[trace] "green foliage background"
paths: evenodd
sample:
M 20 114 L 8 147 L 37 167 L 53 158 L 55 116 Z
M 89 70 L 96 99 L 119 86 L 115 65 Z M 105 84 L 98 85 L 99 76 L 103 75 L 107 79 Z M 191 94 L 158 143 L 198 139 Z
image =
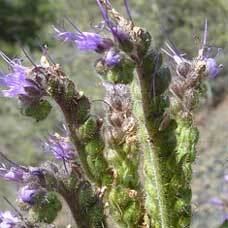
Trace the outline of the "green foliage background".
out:
M 96 58 L 96 54 L 86 53 L 81 53 L 70 45 L 59 43 L 53 37 L 53 33 L 51 25 L 61 25 L 65 24 L 67 28 L 74 30 L 64 19 L 64 16 L 68 16 L 81 30 L 92 30 L 92 27 L 101 21 L 101 17 L 95 0 L 68 0 L 64 1 L 60 0 L 0 0 L 0 49 L 12 57 L 24 56 L 19 47 L 21 44 L 30 52 L 33 59 L 38 62 L 41 54 L 40 49 L 40 44 L 47 44 L 54 60 L 62 65 L 64 69 L 76 83 L 80 89 L 84 91 L 94 99 L 100 97 L 102 93 L 99 81 L 96 77 L 93 68 L 93 64 L 91 60 Z M 165 30 L 168 35 L 178 48 L 189 55 L 195 54 L 199 44 L 198 37 L 201 37 L 204 22 L 207 17 L 209 26 L 209 38 L 210 44 L 215 44 L 223 49 L 224 54 L 220 58 L 221 62 L 228 62 L 228 57 L 224 57 L 227 53 L 228 29 L 227 17 L 228 13 L 228 0 L 146 0 L 129 0 L 132 13 L 135 23 L 142 25 L 150 31 L 153 37 L 153 45 L 162 46 L 167 37 L 161 30 Z M 17 107 L 17 101 L 3 98 L 0 98 L 0 150 L 8 155 L 11 159 L 16 160 L 20 163 L 34 165 L 48 157 L 41 151 L 40 141 L 57 127 L 62 119 L 61 114 L 54 108 L 49 117 L 43 122 L 37 123 L 30 119 L 22 116 Z M 225 77 L 227 70 L 225 67 L 222 75 L 218 78 L 211 88 L 215 95 L 216 101 L 220 99 L 227 92 L 227 77 Z M 13 187 L 2 180 L 0 183 L 0 192 L 5 195 Z M 124 13 L 123 0 L 116 0 L 112 3 Z M 7 71 L 7 67 L 1 62 L 0 70 Z M 1 209 L 7 205 L 1 204 Z M 0 157 L 0 162 L 4 161 Z M 27 59 L 23 57 L 26 63 Z

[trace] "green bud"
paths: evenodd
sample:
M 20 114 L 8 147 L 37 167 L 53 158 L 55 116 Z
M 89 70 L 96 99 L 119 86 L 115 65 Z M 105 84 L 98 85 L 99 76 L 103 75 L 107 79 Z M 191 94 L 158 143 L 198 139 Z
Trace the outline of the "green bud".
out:
M 40 202 L 33 207 L 29 210 L 29 220 L 32 222 L 44 222 L 49 224 L 53 222 L 57 216 L 58 212 L 59 211 L 60 211 L 62 207 L 61 203 L 58 198 L 54 192 L 50 192 L 44 197 L 46 198 L 41 199 Z
M 93 156 L 88 155 L 87 157 L 87 161 L 89 166 L 91 170 L 91 171 L 96 178 L 101 179 L 103 175 L 102 174 L 107 171 L 107 164 L 104 159 L 103 157 L 103 155 L 99 155 L 99 154 L 95 156 L 91 155 Z
M 91 206 L 92 205 L 94 204 L 95 200 L 95 199 L 93 195 L 93 191 L 91 186 L 89 182 L 85 182 L 81 184 L 79 188 L 78 193 L 79 204 L 81 209 L 83 213 L 86 213 L 89 209 Z
M 185 209 L 186 205 L 186 203 L 189 203 L 182 199 L 177 199 L 176 203 L 175 204 L 175 210 L 178 214 L 179 213 Z
M 125 57 L 124 57 L 119 64 L 115 67 L 109 70 L 107 74 L 107 80 L 113 83 L 118 83 L 127 84 L 131 82 L 132 82 L 134 74 L 135 65 L 129 58 Z
M 103 212 L 102 208 L 100 204 L 96 204 L 96 205 L 90 208 L 89 213 L 90 224 L 95 228 L 103 228 L 104 226 L 103 222 L 104 218 Z
M 51 80 L 50 78 L 48 82 L 48 86 L 47 90 L 51 97 L 54 97 L 63 91 L 60 91 L 59 83 L 57 79 L 55 78 L 51 78 Z
M 139 36 L 138 38 L 137 36 L 136 46 L 137 44 L 137 52 L 139 56 L 144 56 L 147 52 L 150 46 L 151 42 L 151 37 L 150 33 L 143 29 L 142 28 Z
M 148 54 L 143 58 L 142 66 L 144 77 L 148 77 L 151 78 L 152 74 L 155 73 L 155 70 L 159 70 L 161 66 L 162 62 L 162 54 L 158 52 L 155 50 L 150 50 Z
M 65 98 L 68 100 L 72 99 L 75 95 L 76 91 L 75 93 L 75 86 L 73 82 L 69 80 L 66 82 L 67 84 L 65 87 Z
M 92 118 L 89 118 L 79 129 L 80 136 L 83 140 L 87 141 L 91 139 L 92 139 L 92 138 L 95 134 L 97 131 L 97 125 L 96 121 Z
M 154 91 L 155 89 L 154 94 L 157 96 L 161 95 L 163 93 L 167 90 L 171 81 L 171 75 L 170 71 L 168 67 L 164 67 L 160 68 L 158 72 L 156 72 L 154 76 L 155 77 L 154 81 L 155 79 L 154 88 L 153 87 Z
M 179 217 L 178 225 L 181 227 L 190 227 L 190 215 L 185 215 L 187 216 L 183 216 Z
M 130 154 L 136 151 L 137 151 L 138 147 L 136 143 L 136 142 L 132 143 L 124 143 L 123 147 L 123 151 L 127 154 Z
M 45 182 L 47 186 L 48 189 L 52 189 L 56 187 L 57 183 L 56 177 L 53 175 L 47 172 L 45 174 Z
M 90 111 L 90 103 L 87 97 L 83 96 L 80 96 L 82 97 L 75 102 L 77 102 L 76 106 L 77 105 L 74 115 L 76 115 L 76 118 L 79 125 L 80 123 L 80 125 L 84 123 L 88 118 Z
M 132 51 L 134 47 L 134 43 L 133 42 L 129 36 L 126 36 L 126 37 L 122 39 L 118 39 L 119 44 L 119 48 L 124 52 L 130 54 Z
M 95 138 L 88 143 L 85 147 L 86 152 L 91 155 L 93 154 L 97 154 L 102 153 L 103 150 L 105 146 L 103 140 L 101 138 L 97 137 L 98 138 Z
M 75 174 L 72 173 L 67 179 L 67 183 L 66 184 L 68 188 L 69 189 L 74 191 L 77 185 L 78 181 L 75 175 Z
M 124 210 L 123 219 L 124 222 L 132 227 L 132 224 L 136 225 L 135 226 L 135 227 L 139 227 L 137 226 L 140 219 L 141 213 L 140 206 L 136 203 L 138 202 L 134 202 L 132 203 Z
M 134 201 L 133 199 L 129 197 L 128 193 L 126 188 L 119 186 L 115 186 L 117 187 L 113 187 L 110 192 L 109 197 L 110 203 L 111 201 L 114 206 L 117 205 L 122 209 L 126 208 L 130 203 L 130 202 Z
M 22 107 L 21 109 L 21 113 L 26 116 L 28 116 L 34 118 L 37 122 L 42 120 L 46 119 L 46 118 L 50 112 L 52 108 L 51 104 L 46 100 L 41 100 L 40 102 L 31 106 Z

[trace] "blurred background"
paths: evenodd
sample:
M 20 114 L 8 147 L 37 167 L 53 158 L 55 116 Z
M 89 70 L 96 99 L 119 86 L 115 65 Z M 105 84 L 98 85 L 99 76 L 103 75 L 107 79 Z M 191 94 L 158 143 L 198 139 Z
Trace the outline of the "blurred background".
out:
M 227 74 L 228 50 L 227 46 L 228 38 L 228 0 L 129 0 L 131 10 L 135 23 L 147 28 L 152 34 L 153 46 L 161 47 L 166 39 L 167 34 L 179 49 L 191 56 L 196 55 L 205 20 L 207 18 L 209 27 L 208 43 L 222 48 L 222 52 L 218 57 L 218 62 L 224 64 L 223 72 L 214 80 L 208 82 L 208 94 L 202 102 L 204 107 L 197 111 L 196 121 L 200 129 L 201 136 L 198 148 L 198 154 L 194 169 L 193 188 L 193 228 L 215 228 L 221 220 L 222 213 L 208 203 L 209 199 L 219 195 L 224 187 L 223 177 L 228 168 L 228 79 Z M 102 97 L 102 91 L 97 77 L 93 69 L 93 59 L 96 59 L 96 54 L 82 53 L 75 49 L 73 45 L 63 44 L 54 39 L 52 25 L 62 26 L 65 22 L 64 17 L 68 16 L 82 31 L 92 30 L 94 26 L 102 20 L 95 0 L 0 0 L 0 49 L 11 57 L 22 57 L 27 61 L 20 49 L 20 45 L 28 50 L 33 59 L 38 62 L 41 55 L 41 46 L 47 44 L 51 55 L 55 62 L 60 63 L 80 89 L 93 99 Z M 0 151 L 4 152 L 11 159 L 26 165 L 37 165 L 43 160 L 51 158 L 43 152 L 40 141 L 49 133 L 55 131 L 63 119 L 61 114 L 54 107 L 48 118 L 44 121 L 37 123 L 30 119 L 21 115 L 17 105 L 17 101 L 0 97 Z M 1 196 L 6 196 L 14 203 L 16 192 L 16 186 L 0 180 L 0 210 L 11 209 L 3 200 Z M 123 0 L 114 0 L 113 5 L 124 13 Z M 59 227 L 64 227 L 68 222 L 60 218 L 57 223 Z M 1 61 L 0 69 L 7 72 L 7 66 Z M 166 35 L 160 31 L 165 29 Z M 1 157 L 0 162 L 4 162 Z

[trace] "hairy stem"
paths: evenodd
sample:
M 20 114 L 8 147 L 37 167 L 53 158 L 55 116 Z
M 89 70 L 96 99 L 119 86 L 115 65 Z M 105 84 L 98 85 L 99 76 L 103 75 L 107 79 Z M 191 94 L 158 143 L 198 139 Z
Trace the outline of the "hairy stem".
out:
M 144 134 L 145 134 L 144 140 L 146 140 L 147 147 L 145 151 L 145 161 L 144 165 L 146 174 L 152 174 L 146 177 L 146 186 L 149 193 L 153 187 L 150 186 L 154 185 L 154 190 L 152 190 L 152 194 L 148 193 L 149 201 L 155 200 L 157 209 L 152 209 L 150 212 L 152 217 L 152 226 L 156 227 L 167 228 L 175 227 L 175 216 L 173 215 L 172 200 L 169 196 L 170 196 L 169 187 L 168 188 L 170 176 L 169 171 L 167 165 L 167 160 L 173 152 L 173 147 L 166 144 L 171 137 L 173 132 L 166 129 L 167 133 L 159 132 L 159 126 L 163 115 L 165 110 L 163 102 L 165 102 L 163 95 L 153 97 L 151 89 L 151 77 L 143 75 L 143 70 L 139 64 L 137 70 L 139 82 L 141 99 L 142 100 L 143 120 L 145 128 Z M 168 131 L 170 135 L 166 138 Z M 158 210 L 157 212 L 158 214 L 156 216 L 156 210 Z M 149 177 L 152 180 L 148 180 Z
M 86 175 L 90 180 L 94 181 L 94 178 L 91 172 L 87 162 L 87 159 L 84 146 L 81 143 L 77 135 L 77 129 L 74 122 L 72 121 L 71 112 L 72 112 L 71 107 L 75 106 L 74 105 L 73 102 L 72 102 L 67 105 L 67 104 L 62 98 L 58 99 L 56 96 L 55 100 L 61 109 L 65 118 L 65 120 L 68 126 L 70 134 L 70 136 L 78 154 L 83 168 Z

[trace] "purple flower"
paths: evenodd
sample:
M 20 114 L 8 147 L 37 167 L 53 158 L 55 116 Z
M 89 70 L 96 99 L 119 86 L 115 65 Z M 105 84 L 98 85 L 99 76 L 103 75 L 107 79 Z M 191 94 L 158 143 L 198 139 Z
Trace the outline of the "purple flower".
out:
M 5 168 L 0 168 L 0 177 L 4 179 L 9 181 L 22 182 L 24 179 L 24 171 L 22 169 L 14 167 L 11 167 L 9 170 Z
M 109 67 L 114 67 L 119 64 L 120 60 L 121 62 L 121 57 L 119 53 L 119 52 L 116 51 L 112 49 L 110 49 L 106 54 L 105 59 L 104 57 L 105 64 Z
M 70 41 L 74 42 L 79 49 L 79 50 L 84 51 L 95 51 L 99 53 L 103 52 L 109 49 L 113 46 L 113 41 L 107 38 L 104 38 L 100 35 L 96 33 L 88 32 L 82 32 L 78 30 L 75 32 L 69 32 L 61 31 L 58 29 L 54 27 L 54 31 L 55 31 L 57 35 L 56 35 L 58 39 L 65 41 Z
M 129 19 L 132 21 L 132 17 L 131 14 L 128 0 L 124 0 L 124 3 L 127 14 Z
M 45 194 L 45 191 L 37 187 L 35 187 L 27 186 L 27 185 L 22 188 L 21 188 L 19 196 L 20 200 L 24 202 L 25 203 L 31 204 L 31 205 L 35 203 L 36 199 L 37 196 L 43 194 Z
M 202 42 L 202 46 L 200 50 L 199 51 L 199 58 L 205 61 L 206 65 L 206 67 L 209 77 L 213 79 L 214 78 L 217 76 L 223 67 L 221 64 L 218 64 L 215 58 L 216 58 L 220 50 L 219 48 L 216 48 L 216 53 L 213 57 L 212 54 L 212 48 L 207 46 L 207 40 L 208 26 L 207 21 L 206 19 L 204 29 Z
M 30 70 L 26 67 L 22 66 L 19 62 L 15 60 L 11 60 L 6 56 L 2 53 L 0 53 L 4 60 L 6 60 L 9 65 L 11 66 L 12 70 L 13 71 L 9 74 L 3 77 L 1 75 L 0 85 L 6 87 L 8 87 L 8 90 L 4 90 L 2 91 L 2 95 L 6 97 L 15 97 L 21 94 L 26 94 L 25 90 L 23 89 L 27 86 L 30 86 L 30 82 L 26 80 L 26 76 L 29 71 Z
M 12 70 L 12 72 L 6 75 L 1 74 L 0 82 L 0 86 L 6 87 L 9 89 L 1 91 L 1 94 L 6 97 L 19 97 L 23 104 L 28 104 L 28 105 L 40 99 L 43 94 L 43 92 L 40 86 L 35 81 L 28 78 L 28 76 L 31 71 L 31 69 L 27 67 L 22 66 L 19 60 L 18 59 L 12 60 L 7 57 L 4 53 L 0 52 L 1 57 L 8 63 Z
M 214 78 L 218 75 L 220 71 L 223 66 L 222 65 L 218 65 L 216 60 L 215 58 L 220 50 L 218 48 L 217 51 L 216 56 L 211 56 L 211 52 L 212 50 L 211 48 L 207 46 L 206 41 L 207 43 L 207 22 L 206 20 L 203 36 L 202 43 L 202 47 L 198 50 L 198 55 L 193 61 L 185 59 L 184 56 L 186 54 L 181 54 L 171 42 L 170 41 L 171 45 L 167 42 L 166 44 L 168 51 L 162 48 L 162 51 L 166 54 L 173 59 L 177 66 L 176 70 L 179 75 L 186 77 L 190 69 L 190 65 L 196 60 L 200 61 L 204 61 L 204 62 L 206 66 L 206 71 L 208 75 L 210 78 Z
M 55 135 L 50 136 L 46 143 L 45 142 L 45 147 L 46 151 L 48 151 L 52 152 L 56 159 L 65 161 L 72 160 L 75 158 L 75 151 L 73 146 L 69 140 L 69 138 L 60 136 L 56 133 Z
M 107 10 L 105 9 L 100 0 L 96 0 L 101 12 L 103 17 L 106 24 L 113 36 L 120 44 L 129 43 L 130 39 L 130 38 L 129 34 L 122 29 L 119 25 L 115 23 L 109 18 Z M 125 0 L 125 5 L 129 18 L 132 20 L 129 9 L 127 0 L 126 2 Z M 111 6 L 111 5 L 109 1 L 106 1 L 106 3 L 110 8 Z
M 20 224 L 21 220 L 20 222 L 20 219 L 9 211 L 4 211 L 6 212 L 0 212 L 0 227 L 5 228 L 13 228 Z
M 211 58 L 207 58 L 205 59 L 206 63 L 206 67 L 209 74 L 211 78 L 215 78 L 219 73 L 221 69 L 221 68 L 217 63 L 215 59 Z

